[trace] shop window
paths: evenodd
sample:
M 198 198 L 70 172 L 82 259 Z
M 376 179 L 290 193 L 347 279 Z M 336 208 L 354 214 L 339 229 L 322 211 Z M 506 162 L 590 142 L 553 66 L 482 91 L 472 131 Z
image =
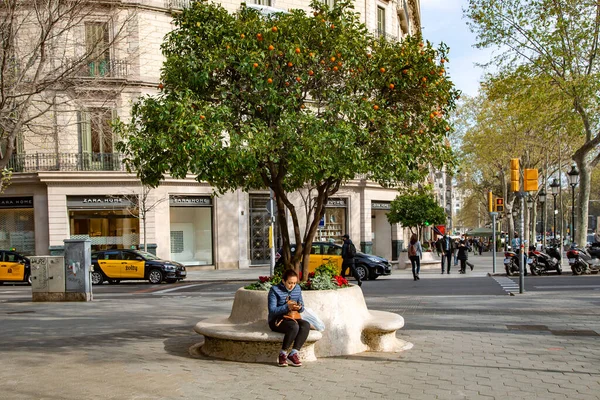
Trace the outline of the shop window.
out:
M 33 209 L 6 209 L 0 211 L 0 249 L 10 249 L 14 248 L 16 251 L 25 255 L 31 255 L 35 254 L 35 240 L 34 217 L 34 213 Z
M 139 220 L 131 214 L 137 214 L 137 210 L 69 210 L 70 226 L 70 235 L 72 239 L 81 239 L 88 238 L 91 240 L 92 250 L 100 250 L 130 248 L 133 246 L 139 246 Z

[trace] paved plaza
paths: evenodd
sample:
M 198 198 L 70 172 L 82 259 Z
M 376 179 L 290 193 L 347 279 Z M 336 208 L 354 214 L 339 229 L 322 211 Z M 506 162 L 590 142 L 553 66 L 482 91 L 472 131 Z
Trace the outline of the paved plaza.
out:
M 153 297 L 97 295 L 92 303 L 32 303 L 22 298 L 11 299 L 9 289 L 0 298 L 0 399 L 32 399 L 352 399 L 599 399 L 600 392 L 600 291 L 547 293 L 539 292 L 513 296 L 408 296 L 401 294 L 383 297 L 367 297 L 368 308 L 395 312 L 404 316 L 406 325 L 397 335 L 413 343 L 414 349 L 400 353 L 366 353 L 343 357 L 323 358 L 299 368 L 279 368 L 274 364 L 250 364 L 210 359 L 189 351 L 203 339 L 192 331 L 193 325 L 201 319 L 229 312 L 233 299 L 232 291 L 211 290 L 203 294 L 185 296 L 169 292 Z M 259 270 L 247 271 L 196 271 L 193 275 L 200 281 L 251 279 Z M 408 279 L 410 271 L 394 271 L 394 279 Z M 435 271 L 426 274 L 427 279 L 441 279 Z M 481 273 L 480 279 L 494 279 Z

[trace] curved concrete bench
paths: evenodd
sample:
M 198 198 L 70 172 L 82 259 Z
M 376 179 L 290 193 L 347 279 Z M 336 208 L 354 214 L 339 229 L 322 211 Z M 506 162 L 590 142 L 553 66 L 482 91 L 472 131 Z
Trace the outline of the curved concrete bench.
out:
M 396 331 L 404 326 L 404 319 L 399 315 L 387 312 L 368 310 L 361 290 L 357 285 L 342 289 L 323 291 L 304 291 L 303 296 L 306 306 L 311 308 L 325 323 L 326 327 L 324 332 L 311 331 L 308 340 L 301 352 L 302 360 L 313 361 L 320 357 L 354 354 L 366 351 L 400 351 L 412 348 L 412 344 L 396 338 Z M 223 316 L 206 319 L 196 324 L 195 331 L 205 337 L 205 341 L 200 350 L 203 354 L 229 360 L 263 362 L 275 362 L 284 335 L 270 331 L 267 322 L 267 300 L 268 292 L 248 290 L 241 288 L 236 292 L 230 316 Z

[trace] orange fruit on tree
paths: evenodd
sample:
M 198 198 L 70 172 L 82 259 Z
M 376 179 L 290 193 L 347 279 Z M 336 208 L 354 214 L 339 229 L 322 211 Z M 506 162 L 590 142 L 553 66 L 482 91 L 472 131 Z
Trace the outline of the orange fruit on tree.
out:
M 443 58 L 439 61 L 441 61 L 441 63 L 445 63 L 447 61 Z
M 163 83 L 159 83 L 158 88 L 162 90 L 164 87 Z
M 269 45 L 268 49 L 271 51 L 275 50 L 274 49 L 274 46 L 273 45 Z
M 381 73 L 385 73 L 386 69 L 383 67 L 381 67 L 380 70 Z
M 290 84 L 290 83 L 286 81 L 285 84 L 285 86 L 289 86 Z
M 419 44 L 419 47 L 423 47 L 424 45 L 421 41 Z
M 372 54 L 371 53 L 367 53 L 367 57 L 370 58 L 372 57 Z
M 267 80 L 268 84 L 272 84 L 273 81 L 272 78 L 268 78 Z
M 341 53 L 337 52 L 339 53 L 336 54 L 338 58 L 341 58 Z
M 275 26 L 273 26 L 271 30 L 273 31 L 271 32 L 277 32 L 278 30 L 279 29 Z
M 300 48 L 296 48 L 295 51 L 296 54 L 299 54 L 301 52 Z
M 331 62 L 335 62 L 336 58 L 332 56 L 330 59 Z
M 338 71 L 338 67 L 336 65 L 335 67 L 334 65 L 333 70 L 337 72 Z
M 337 66 L 342 66 L 342 62 L 340 61 L 339 60 L 337 64 L 339 65 Z
M 296 81 L 299 82 L 301 82 L 301 77 L 296 77 Z
M 409 71 L 405 69 L 401 72 L 403 72 L 403 74 L 407 74 L 408 72 Z
M 246 37 L 244 36 L 246 35 L 242 34 L 240 35 L 241 39 L 244 39 Z
M 314 57 L 314 53 L 312 52 L 310 52 L 309 55 L 310 57 Z
M 293 63 L 292 62 L 288 62 L 287 65 L 288 67 L 292 67 L 293 65 Z
M 389 85 L 389 89 L 393 90 L 395 86 L 393 83 L 390 83 Z
M 335 30 L 335 26 L 333 23 L 331 26 L 332 31 L 334 28 Z
M 309 76 L 313 76 L 314 74 L 315 73 L 311 70 L 308 71 Z
M 256 36 L 259 41 L 261 41 L 263 38 L 262 34 L 260 33 L 259 32 Z
M 427 80 L 426 76 L 425 78 L 424 76 L 422 79 L 423 82 L 426 82 Z
M 255 68 L 259 67 L 258 66 L 258 63 L 254 63 L 253 66 Z
M 374 110 L 378 110 L 379 108 L 379 106 L 378 105 L 374 105 L 373 108 Z
M 205 119 L 205 116 L 204 115 L 200 115 L 200 119 L 203 120 Z

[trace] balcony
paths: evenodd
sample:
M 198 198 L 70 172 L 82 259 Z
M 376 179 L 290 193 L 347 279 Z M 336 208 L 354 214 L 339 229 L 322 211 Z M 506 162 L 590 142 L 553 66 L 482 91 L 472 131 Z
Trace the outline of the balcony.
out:
M 77 77 L 94 78 L 126 78 L 129 74 L 129 61 L 112 59 L 110 60 L 99 60 L 86 62 L 80 65 L 77 65 L 74 69 L 73 75 Z M 69 65 L 82 62 L 79 60 L 69 60 Z
M 58 171 L 127 171 L 122 161 L 124 155 L 117 153 L 36 153 L 34 154 L 16 154 L 12 156 L 7 168 L 11 168 L 14 173 L 23 172 Z
M 396 42 L 398 41 L 398 37 L 397 36 L 378 29 L 374 31 L 373 30 L 373 34 L 378 37 L 384 37 L 387 41 L 392 42 Z

